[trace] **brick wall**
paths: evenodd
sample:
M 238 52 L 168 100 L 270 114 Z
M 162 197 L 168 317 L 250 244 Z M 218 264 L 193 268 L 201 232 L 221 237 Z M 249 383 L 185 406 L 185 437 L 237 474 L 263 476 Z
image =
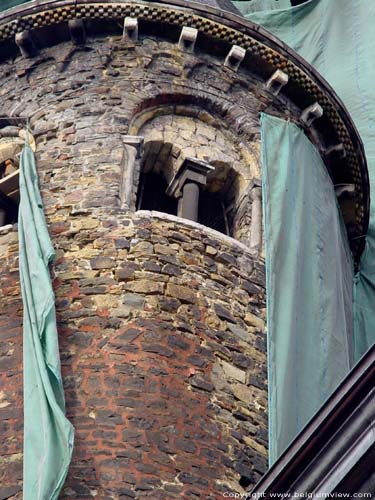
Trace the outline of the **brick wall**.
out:
M 122 141 L 147 98 L 152 105 L 173 96 L 178 100 L 197 102 L 244 143 L 259 138 L 257 114 L 264 107 L 255 84 L 250 77 L 223 70 L 221 62 L 207 56 L 203 58 L 178 52 L 173 44 L 147 39 L 135 46 L 115 39 L 89 40 L 85 49 L 72 49 L 70 43 L 43 50 L 33 61 L 20 60 L 3 64 L 0 90 L 2 114 L 21 112 L 32 117 L 31 124 L 37 143 L 38 170 L 47 219 L 57 254 L 53 272 L 63 372 L 68 414 L 77 430 L 74 457 L 62 498 L 220 498 L 223 490 L 237 490 L 254 483 L 266 468 L 266 391 L 264 266 L 262 260 L 234 241 L 207 229 L 155 214 L 131 214 L 120 210 L 119 193 L 126 162 Z M 21 303 L 18 286 L 16 230 L 0 234 L 1 267 L 0 394 L 0 425 L 5 444 L 0 455 L 0 498 L 20 498 L 22 458 L 22 368 Z M 240 116 L 247 116 L 246 134 L 238 125 Z

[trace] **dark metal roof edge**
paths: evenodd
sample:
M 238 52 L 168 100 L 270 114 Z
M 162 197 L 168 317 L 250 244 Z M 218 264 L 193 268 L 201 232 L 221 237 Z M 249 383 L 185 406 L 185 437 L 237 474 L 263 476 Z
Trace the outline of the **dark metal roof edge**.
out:
M 255 497 L 255 493 L 260 497 L 267 498 L 267 494 L 288 492 L 298 476 L 299 476 L 313 463 L 316 456 L 320 453 L 319 460 L 324 460 L 324 449 L 329 439 L 343 424 L 348 425 L 348 420 L 362 417 L 357 411 L 361 404 L 366 402 L 370 393 L 375 387 L 375 344 L 360 360 L 350 372 L 327 401 L 314 416 L 286 450 L 261 479 L 251 492 Z M 348 442 L 343 440 L 336 444 L 347 448 Z M 364 420 L 363 425 L 368 427 L 368 422 Z

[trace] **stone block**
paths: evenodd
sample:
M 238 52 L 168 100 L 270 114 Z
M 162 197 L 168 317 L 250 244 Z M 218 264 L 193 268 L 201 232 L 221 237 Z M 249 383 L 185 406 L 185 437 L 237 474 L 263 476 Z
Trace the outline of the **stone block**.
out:
M 175 255 L 176 253 L 176 251 L 174 247 L 159 244 L 155 244 L 155 245 L 154 249 L 156 254 L 169 255 Z
M 100 256 L 102 257 L 97 257 L 90 260 L 91 268 L 94 270 L 108 269 L 112 269 L 115 265 L 115 262 L 113 258 L 108 257 L 104 257 Z
M 150 281 L 146 279 L 143 279 L 131 282 L 127 282 L 126 289 L 132 292 L 148 294 L 163 293 L 164 291 L 165 284 L 158 282 Z
M 217 315 L 220 319 L 225 320 L 232 323 L 236 323 L 236 320 L 228 309 L 222 305 L 218 303 L 215 303 L 214 306 L 215 311 Z
M 242 370 L 231 364 L 223 360 L 222 359 L 221 364 L 221 365 L 225 374 L 228 378 L 237 380 L 245 385 L 246 381 L 246 371 Z
M 246 323 L 247 324 L 251 326 L 255 327 L 260 330 L 264 330 L 265 328 L 265 324 L 264 320 L 258 317 L 251 313 L 247 313 L 244 318 Z
M 123 295 L 123 302 L 127 307 L 137 309 L 143 309 L 145 302 L 145 298 L 141 295 L 139 295 L 135 293 L 127 293 Z
M 178 299 L 184 302 L 190 303 L 194 303 L 196 299 L 196 294 L 189 287 L 172 283 L 168 283 L 167 286 L 166 293 L 167 295 Z
M 131 268 L 118 268 L 120 269 L 116 269 L 115 276 L 118 281 L 128 281 L 132 279 L 133 279 L 135 270 Z

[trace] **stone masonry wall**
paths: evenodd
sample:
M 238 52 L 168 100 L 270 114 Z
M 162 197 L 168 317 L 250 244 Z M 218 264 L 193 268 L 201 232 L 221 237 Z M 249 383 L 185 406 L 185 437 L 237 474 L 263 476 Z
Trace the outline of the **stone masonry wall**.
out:
M 54 269 L 54 282 L 63 372 L 68 414 L 77 430 L 73 461 L 62 498 L 191 498 L 219 498 L 220 491 L 241 491 L 240 484 L 254 484 L 266 468 L 266 413 L 263 263 L 253 260 L 239 244 L 231 244 L 214 233 L 182 223 L 177 219 L 142 215 L 134 217 L 99 214 L 67 220 L 64 227 L 51 221 L 50 227 L 58 254 Z M 2 367 L 2 401 L 0 405 L 0 418 L 4 432 L 7 453 L 3 457 L 3 496 L 20 488 L 21 471 L 22 397 L 20 310 L 21 304 L 17 288 L 16 233 L 12 231 L 2 237 L 7 258 L 2 261 L 10 266 L 2 280 L 3 304 Z
M 15 228 L 9 232 L 0 230 L 0 365 L 0 434 L 1 438 L 0 459 L 0 499 L 10 498 L 22 489 L 23 417 L 23 404 L 22 341 L 22 303 L 19 286 L 18 263 L 18 243 L 17 232 Z
M 53 271 L 67 412 L 77 430 L 74 457 L 62 498 L 221 498 L 221 492 L 253 484 L 266 468 L 266 369 L 264 323 L 265 304 L 263 262 L 240 245 L 218 234 L 175 220 L 148 214 L 133 215 L 120 210 L 119 193 L 126 162 L 122 141 L 147 98 L 150 105 L 170 99 L 177 112 L 178 102 L 195 102 L 222 121 L 243 141 L 258 137 L 257 112 L 265 106 L 252 78 L 226 70 L 213 58 L 180 53 L 173 44 L 146 39 L 134 46 L 117 38 L 89 40 L 85 48 L 73 49 L 69 43 L 45 50 L 31 62 L 19 58 L 2 66 L 0 91 L 2 115 L 20 113 L 29 116 L 37 145 L 38 171 L 47 220 L 57 255 Z M 21 303 L 18 281 L 16 228 L 0 233 L 1 271 L 0 294 L 0 426 L 4 443 L 0 455 L 0 498 L 21 498 L 22 448 L 22 366 Z

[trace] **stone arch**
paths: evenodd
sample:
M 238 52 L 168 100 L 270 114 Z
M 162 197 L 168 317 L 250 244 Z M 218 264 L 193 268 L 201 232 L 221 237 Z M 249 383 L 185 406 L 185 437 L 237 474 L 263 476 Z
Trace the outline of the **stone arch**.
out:
M 237 141 L 242 154 L 248 162 L 257 167 L 253 175 L 260 178 L 261 170 L 259 144 L 260 140 L 260 124 L 258 119 L 255 123 L 252 113 L 228 99 L 206 95 L 199 95 L 188 93 L 161 93 L 141 101 L 134 110 L 129 125 L 129 134 L 137 136 L 142 135 L 142 131 L 150 122 L 163 115 L 173 115 L 194 118 L 215 128 L 224 130 Z
M 139 178 L 136 208 L 163 212 L 175 215 L 183 215 L 177 208 L 176 199 L 182 197 L 179 193 L 174 199 L 171 193 L 167 194 L 168 188 L 186 160 L 208 163 L 212 168 L 207 177 L 207 182 L 200 187 L 198 215 L 197 221 L 206 226 L 245 242 L 247 241 L 244 233 L 245 219 L 250 211 L 250 207 L 239 210 L 240 195 L 245 191 L 251 179 L 246 170 L 246 163 L 223 133 L 220 129 L 215 128 L 197 118 L 171 114 L 162 114 L 147 122 L 140 132 L 145 140 L 139 171 Z
M 247 115 L 244 109 L 219 97 L 196 95 L 191 93 L 181 94 L 160 93 L 142 101 L 134 111 L 129 124 L 129 133 L 144 140 L 144 150 L 134 172 L 134 185 L 142 185 L 144 174 L 152 170 L 156 174 L 162 170 L 162 174 L 167 182 L 171 182 L 186 158 L 203 161 L 214 167 L 214 172 L 207 178 L 207 184 L 201 191 L 207 202 L 204 216 L 199 216 L 201 223 L 234 237 L 247 245 L 250 240 L 251 212 L 252 199 L 251 192 L 256 178 L 258 187 L 261 174 L 259 136 L 259 122 L 254 127 L 254 117 Z M 217 227 L 209 212 L 214 204 L 217 212 L 223 213 L 223 219 Z M 136 209 L 147 207 L 139 203 L 139 188 Z M 151 203 L 147 209 L 157 210 L 157 205 Z M 160 191 L 160 199 L 164 198 L 164 192 Z

